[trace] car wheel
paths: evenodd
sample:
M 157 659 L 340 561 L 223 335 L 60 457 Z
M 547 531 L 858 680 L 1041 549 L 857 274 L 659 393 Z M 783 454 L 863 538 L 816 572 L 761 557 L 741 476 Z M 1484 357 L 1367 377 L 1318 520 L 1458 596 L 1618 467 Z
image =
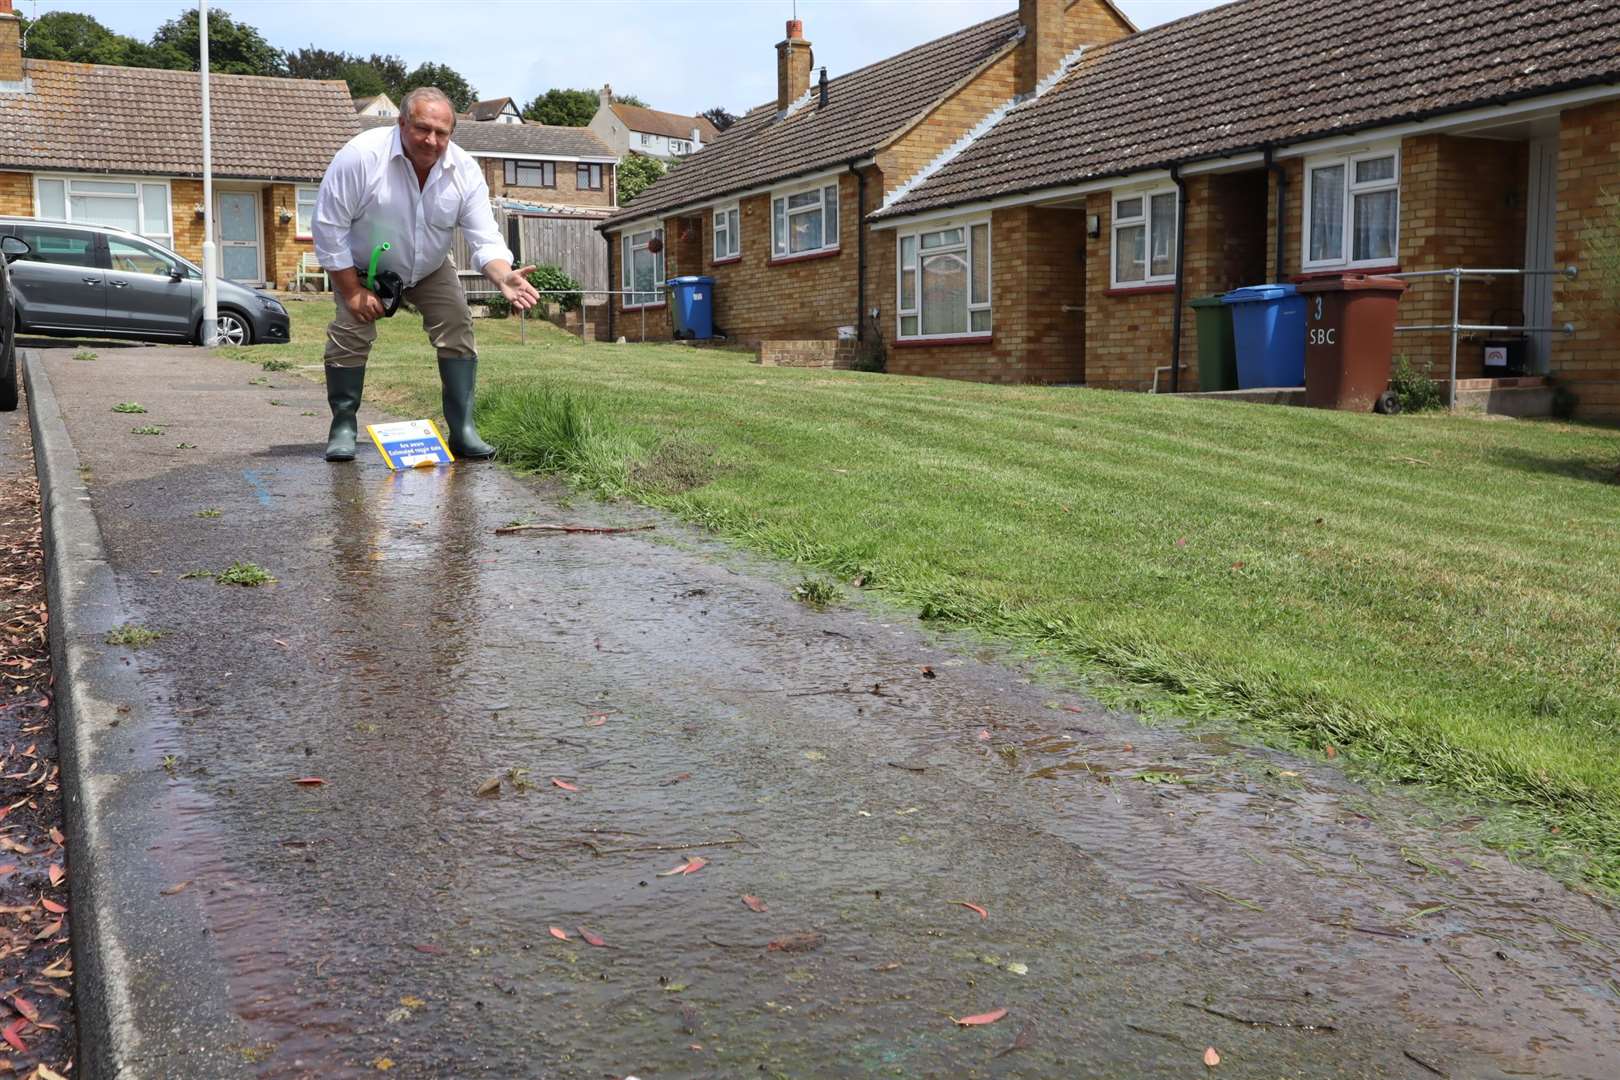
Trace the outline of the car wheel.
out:
M 19 392 L 18 383 L 19 375 L 16 351 L 16 320 L 13 314 L 12 325 L 3 332 L 3 340 L 0 340 L 0 412 L 16 411 L 19 401 Z
M 234 311 L 222 309 L 217 314 L 218 343 L 222 345 L 242 346 L 252 344 L 253 338 L 251 325 L 245 317 Z

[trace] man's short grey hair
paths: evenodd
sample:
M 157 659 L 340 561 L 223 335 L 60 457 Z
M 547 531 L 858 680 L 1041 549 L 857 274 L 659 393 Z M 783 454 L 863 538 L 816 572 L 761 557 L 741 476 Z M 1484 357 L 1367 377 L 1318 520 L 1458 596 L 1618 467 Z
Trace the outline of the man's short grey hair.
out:
M 453 131 L 456 123 L 456 111 L 452 102 L 442 90 L 432 86 L 423 86 L 411 90 L 404 97 L 400 106 L 400 124 L 403 125 L 411 117 L 416 106 L 422 103 L 442 103 L 451 111 Z

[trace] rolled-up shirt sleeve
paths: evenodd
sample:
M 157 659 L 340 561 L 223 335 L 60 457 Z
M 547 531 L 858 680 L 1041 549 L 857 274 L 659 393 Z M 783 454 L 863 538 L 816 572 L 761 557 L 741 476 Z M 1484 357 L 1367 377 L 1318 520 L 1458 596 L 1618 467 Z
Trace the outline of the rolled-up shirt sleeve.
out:
M 356 212 L 363 197 L 366 183 L 363 156 L 352 146 L 347 146 L 334 157 L 322 179 L 318 192 L 312 229 L 313 242 L 320 266 L 329 271 L 349 269 L 355 266 L 351 237 Z
M 502 237 L 493 217 L 487 184 L 480 171 L 474 171 L 475 181 L 464 190 L 459 224 L 468 243 L 475 269 L 481 273 L 488 263 L 495 260 L 503 260 L 510 264 L 514 262 L 514 256 Z

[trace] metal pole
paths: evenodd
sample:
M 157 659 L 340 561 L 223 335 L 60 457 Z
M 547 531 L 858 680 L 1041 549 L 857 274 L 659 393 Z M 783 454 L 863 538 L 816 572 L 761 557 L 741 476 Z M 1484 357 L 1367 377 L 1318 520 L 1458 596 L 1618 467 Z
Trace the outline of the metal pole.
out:
M 520 311 L 520 342 L 526 345 L 526 308 Z
M 1456 400 L 1457 363 L 1460 315 L 1460 294 L 1462 279 L 1462 272 L 1460 268 L 1454 272 L 1453 283 L 1453 300 L 1450 339 L 1450 380 L 1448 386 L 1448 410 L 1454 411 Z
M 203 265 L 203 306 L 202 329 L 203 345 L 213 348 L 218 342 L 217 276 L 217 253 L 214 241 L 212 168 L 211 163 L 211 128 L 208 24 L 207 0 L 199 0 L 200 83 L 201 87 L 203 195 L 204 218 Z
M 644 303 L 640 308 L 641 336 L 641 343 L 645 343 L 645 330 L 646 306 Z

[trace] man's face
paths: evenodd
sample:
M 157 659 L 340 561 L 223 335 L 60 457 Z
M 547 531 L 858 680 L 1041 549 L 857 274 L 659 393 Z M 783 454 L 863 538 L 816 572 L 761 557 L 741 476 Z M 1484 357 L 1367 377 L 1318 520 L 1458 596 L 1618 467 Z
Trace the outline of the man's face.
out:
M 450 141 L 455 119 L 447 104 L 438 101 L 416 102 L 409 116 L 401 119 L 401 142 L 404 153 L 414 166 L 423 171 L 431 168 L 445 153 Z

